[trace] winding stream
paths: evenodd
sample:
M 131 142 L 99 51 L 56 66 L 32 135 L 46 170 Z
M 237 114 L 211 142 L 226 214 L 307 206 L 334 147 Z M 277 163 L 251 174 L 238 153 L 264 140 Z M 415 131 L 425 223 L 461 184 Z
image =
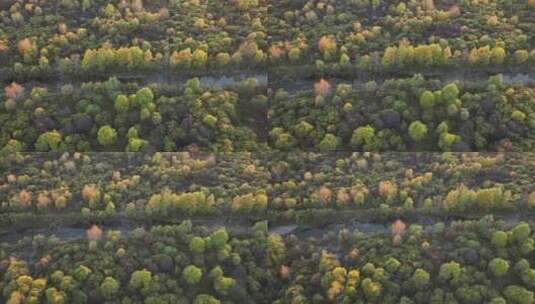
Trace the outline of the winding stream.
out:
M 268 234 L 273 234 L 286 235 L 293 234 L 299 237 L 318 237 L 328 233 L 333 233 L 337 234 L 343 229 L 347 229 L 351 231 L 357 231 L 369 236 L 384 234 L 390 234 L 391 222 L 370 222 L 355 219 L 344 222 L 328 224 L 323 226 L 300 225 L 296 223 L 269 224 Z M 22 231 L 9 230 L 0 233 L 0 243 L 5 242 L 12 244 L 27 238 L 31 239 L 38 235 L 42 235 L 46 237 L 54 236 L 63 241 L 72 241 L 86 238 L 86 231 L 87 227 L 67 226 L 60 225 L 49 228 L 33 228 Z M 246 222 L 234 222 L 223 219 L 192 219 L 192 223 L 196 226 L 203 226 L 209 231 L 214 231 L 220 228 L 225 227 L 231 234 L 250 234 L 252 225 Z M 132 220 L 124 219 L 120 223 L 106 224 L 99 224 L 99 227 L 104 230 L 115 230 L 120 231 L 123 235 L 128 236 L 130 232 L 138 228 L 143 228 L 147 230 L 156 225 L 164 225 L 167 223 L 149 223 L 141 224 Z M 420 220 L 406 222 L 407 225 L 415 224 L 420 225 L 427 229 L 438 223 L 442 223 L 449 225 L 457 219 L 449 219 L 427 218 L 425 217 Z M 525 220 L 533 220 L 533 215 L 523 216 L 515 213 L 494 217 L 505 222 L 506 226 L 513 226 L 520 221 Z
M 134 74 L 116 74 L 114 77 L 123 82 L 135 82 L 141 85 L 149 85 L 153 84 L 161 86 L 165 90 L 174 90 L 182 88 L 189 79 L 197 77 L 203 87 L 214 89 L 220 89 L 231 88 L 248 79 L 255 79 L 260 87 L 268 87 L 273 90 L 282 89 L 288 92 L 295 92 L 312 90 L 317 79 L 311 78 L 287 79 L 273 79 L 268 73 L 248 72 L 243 72 L 235 74 L 219 75 L 191 76 L 191 77 L 165 72 L 157 74 L 152 72 L 146 75 Z M 88 77 L 87 79 L 75 78 L 58 77 L 47 80 L 37 80 L 21 83 L 25 86 L 33 87 L 38 86 L 53 88 L 59 91 L 63 85 L 70 84 L 77 88 L 79 88 L 83 82 L 98 81 L 107 81 L 109 77 Z M 489 74 L 473 72 L 473 73 L 450 72 L 441 74 L 429 73 L 430 74 L 423 73 L 422 75 L 427 78 L 438 79 L 445 82 L 452 82 L 458 80 L 468 82 L 486 81 L 490 75 Z M 388 79 L 401 78 L 409 78 L 410 76 L 389 77 L 385 76 L 375 77 L 369 76 L 356 77 L 351 79 L 332 77 L 325 78 L 334 85 L 343 83 L 350 84 L 355 87 L 362 87 L 368 82 L 374 80 L 380 83 Z M 502 72 L 503 82 L 508 85 L 516 84 L 530 86 L 535 86 L 535 72 Z
M 313 89 L 316 79 L 304 78 L 299 79 L 279 81 L 269 81 L 269 87 L 274 90 L 283 89 L 288 92 L 309 91 Z M 444 82 L 451 82 L 459 80 L 461 81 L 468 82 L 487 81 L 490 75 L 478 73 L 468 74 L 453 72 L 454 73 L 438 74 L 422 74 L 424 77 L 432 79 L 438 79 Z M 509 72 L 501 73 L 503 77 L 503 83 L 507 85 L 514 85 L 514 84 L 530 86 L 535 86 L 535 73 Z M 381 83 L 388 79 L 403 78 L 410 78 L 410 76 L 403 77 L 357 77 L 352 80 L 348 79 L 332 77 L 326 77 L 327 80 L 334 86 L 338 84 L 350 84 L 354 87 L 362 87 L 368 82 L 373 80 L 379 83 Z

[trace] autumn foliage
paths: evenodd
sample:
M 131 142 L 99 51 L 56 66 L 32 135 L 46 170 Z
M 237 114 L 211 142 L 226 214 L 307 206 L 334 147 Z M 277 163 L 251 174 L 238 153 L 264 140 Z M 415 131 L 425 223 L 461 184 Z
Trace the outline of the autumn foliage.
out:
M 406 227 L 406 225 L 402 220 L 398 219 L 393 223 L 391 227 L 391 231 L 393 236 L 393 241 L 394 245 L 398 245 L 401 244 L 401 238 L 405 231 Z
M 330 94 L 332 89 L 330 83 L 326 80 L 322 78 L 319 81 L 314 84 L 314 91 L 316 96 L 326 96 Z
M 31 200 L 32 198 L 31 193 L 25 190 L 21 190 L 18 196 L 18 198 L 19 202 L 22 207 L 29 207 L 31 204 Z
M 336 42 L 334 39 L 334 38 L 328 36 L 324 36 L 322 37 L 321 37 L 318 43 L 318 48 L 322 53 L 331 52 L 336 48 Z
M 21 95 L 24 91 L 24 87 L 15 82 L 12 82 L 10 85 L 6 86 L 4 90 L 5 92 L 5 96 L 8 98 L 15 99 Z
M 17 45 L 17 48 L 19 52 L 23 55 L 30 53 L 35 47 L 34 43 L 28 38 L 27 38 L 20 40 Z
M 91 228 L 86 231 L 87 236 L 88 240 L 94 241 L 97 240 L 101 239 L 102 235 L 102 230 L 96 225 L 92 225 Z

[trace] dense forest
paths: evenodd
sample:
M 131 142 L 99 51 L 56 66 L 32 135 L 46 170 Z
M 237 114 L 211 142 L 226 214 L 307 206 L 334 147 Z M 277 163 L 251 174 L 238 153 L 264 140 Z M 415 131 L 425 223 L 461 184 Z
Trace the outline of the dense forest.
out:
M 399 153 L 311 152 L 265 153 L 259 152 L 207 153 L 192 151 L 148 154 L 142 153 L 23 153 L 5 157 L 0 165 L 7 178 L 0 183 L 3 218 L 0 223 L 0 268 L 4 272 L 3 297 L 10 303 L 38 303 L 40 298 L 52 303 L 320 303 L 326 302 L 363 303 L 445 303 L 534 303 L 532 268 L 535 240 L 531 231 L 535 207 L 535 188 L 532 183 L 535 160 L 534 153 Z
M 334 303 L 439 304 L 535 304 L 535 0 L 0 0 L 0 304 L 311 304 Z

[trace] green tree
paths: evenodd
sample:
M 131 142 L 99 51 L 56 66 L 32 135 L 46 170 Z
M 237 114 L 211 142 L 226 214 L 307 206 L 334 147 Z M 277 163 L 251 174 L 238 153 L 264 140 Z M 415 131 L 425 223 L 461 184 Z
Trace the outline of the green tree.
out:
M 533 191 L 528 195 L 527 204 L 530 208 L 534 208 L 535 206 L 535 191 Z
M 461 268 L 460 264 L 454 261 L 450 261 L 452 262 L 444 263 L 442 264 L 439 271 L 439 278 L 446 281 L 455 280 L 457 280 L 461 274 L 462 269 Z
M 246 11 L 259 5 L 259 0 L 238 0 L 235 2 L 237 7 L 241 10 Z
M 507 298 L 507 303 L 516 304 L 531 304 L 535 302 L 534 295 L 534 293 L 521 286 L 515 285 L 511 285 L 507 287 L 506 287 L 503 293 L 504 293 L 506 300 Z
M 381 294 L 382 285 L 378 282 L 373 282 L 370 278 L 366 278 L 362 280 L 361 285 L 363 289 L 364 293 L 364 294 L 369 301 L 373 301 L 378 298 Z
M 115 143 L 117 139 L 117 133 L 115 129 L 108 125 L 107 125 L 100 127 L 97 133 L 97 138 L 99 143 L 102 145 L 106 146 L 111 145 Z
M 384 52 L 383 54 L 382 61 L 381 61 L 383 66 L 387 68 L 393 67 L 397 64 L 398 56 L 398 51 L 397 47 L 387 47 Z
M 438 146 L 444 151 L 449 151 L 456 142 L 460 140 L 459 136 L 448 132 L 444 132 L 440 134 Z
M 493 275 L 497 277 L 501 277 L 505 275 L 508 272 L 509 268 L 509 264 L 506 260 L 499 258 L 493 258 L 489 263 L 488 267 L 493 274 Z
M 147 289 L 151 287 L 150 286 L 152 280 L 152 276 L 151 272 L 145 269 L 141 270 L 138 270 L 133 272 L 130 279 L 129 283 L 129 287 L 135 290 L 143 289 Z
M 529 58 L 529 53 L 525 50 L 516 50 L 514 54 L 514 59 L 517 64 L 522 64 L 526 62 Z
M 450 103 L 457 99 L 460 91 L 455 83 L 450 83 L 442 88 L 442 96 L 446 102 Z
M 229 290 L 235 285 L 235 281 L 234 279 L 229 277 L 219 276 L 214 279 L 214 289 L 219 293 L 224 295 L 228 294 Z
M 217 66 L 220 67 L 225 67 L 230 63 L 231 59 L 230 55 L 227 53 L 218 53 L 215 58 Z
M 47 301 L 47 303 L 54 304 L 63 304 L 67 303 L 67 297 L 65 293 L 63 292 L 59 292 L 56 288 L 52 287 L 46 290 L 45 293 Z M 17 303 L 21 303 L 23 302 L 19 302 Z
M 372 126 L 368 125 L 366 126 L 360 127 L 354 130 L 354 131 L 351 138 L 351 144 L 358 147 L 359 146 L 368 146 L 373 144 L 375 136 L 375 130 Z
M 420 97 L 420 106 L 425 109 L 428 109 L 433 108 L 433 107 L 435 103 L 435 96 L 433 93 L 433 92 L 427 90 L 423 92 Z
M 411 279 L 417 289 L 424 289 L 429 284 L 430 278 L 430 274 L 426 271 L 420 268 L 417 268 L 413 274 L 412 279 Z
M 55 131 L 51 131 L 41 134 L 38 138 L 35 144 L 35 147 L 37 151 L 43 152 L 50 151 L 54 151 L 58 150 L 61 142 L 62 138 L 61 134 L 58 131 L 54 130 Z
M 526 118 L 526 114 L 523 112 L 519 110 L 514 110 L 511 115 L 511 118 L 516 121 L 520 123 L 522 123 L 524 122 Z
M 197 255 L 203 254 L 205 250 L 205 242 L 203 238 L 199 237 L 194 237 L 190 240 L 189 247 L 191 252 Z
M 516 242 L 520 243 L 527 239 L 531 234 L 531 229 L 528 223 L 522 222 L 518 224 L 512 229 L 512 234 L 513 240 L 518 241 Z
M 83 265 L 80 265 L 76 268 L 75 269 L 73 275 L 76 280 L 80 282 L 81 282 L 85 281 L 91 272 L 92 272 L 91 269 Z
M 289 50 L 288 55 L 289 58 L 292 63 L 295 63 L 299 61 L 301 57 L 301 51 L 299 48 L 295 47 L 294 47 Z
M 334 151 L 337 147 L 338 143 L 338 139 L 335 135 L 327 133 L 325 136 L 321 141 L 318 146 L 318 147 L 320 150 L 321 151 Z
M 121 94 L 116 97 L 114 105 L 117 112 L 123 113 L 128 111 L 129 107 L 129 100 L 127 96 Z
M 493 64 L 499 65 L 503 64 L 504 60 L 505 60 L 506 54 L 505 50 L 501 47 L 498 46 L 498 47 L 493 48 L 491 51 L 490 59 Z
M 284 260 L 286 253 L 286 248 L 283 240 L 281 236 L 277 234 L 272 234 L 268 236 L 267 243 L 267 253 L 268 261 L 269 265 L 273 266 L 277 266 L 281 264 Z
M 220 249 L 224 247 L 227 243 L 229 239 L 229 236 L 225 228 L 220 228 L 212 233 L 210 236 L 209 240 L 210 247 L 217 249 Z
M 134 100 L 137 105 L 143 108 L 147 107 L 152 103 L 154 99 L 154 95 L 151 89 L 146 87 L 141 89 L 136 92 Z
M 203 123 L 209 126 L 214 127 L 218 120 L 217 117 L 214 116 L 210 114 L 206 114 L 203 119 Z
M 393 273 L 401 266 L 401 262 L 400 262 L 396 259 L 392 257 L 390 257 L 385 263 L 385 268 L 388 272 Z
M 288 149 L 294 146 L 295 144 L 295 139 L 291 134 L 283 132 L 276 135 L 275 147 L 279 149 Z
M 410 124 L 409 129 L 409 134 L 412 139 L 417 142 L 421 141 L 426 137 L 427 133 L 427 128 L 425 124 L 424 124 L 420 121 L 414 121 Z
M 493 233 L 491 240 L 492 245 L 498 248 L 505 248 L 507 244 L 508 237 L 506 232 L 502 231 L 497 231 Z
M 221 302 L 212 296 L 205 294 L 199 294 L 195 299 L 194 304 L 220 304 Z
M 192 55 L 192 63 L 194 67 L 199 68 L 203 68 L 205 67 L 208 60 L 208 55 L 205 51 L 201 49 L 198 49 L 194 51 Z
M 183 270 L 182 275 L 184 279 L 188 284 L 192 285 L 196 284 L 200 282 L 202 277 L 202 269 L 199 268 L 193 265 L 189 265 Z
M 309 123 L 305 121 L 301 121 L 301 122 L 296 125 L 295 124 L 294 130 L 297 136 L 301 138 L 305 138 L 306 137 L 314 130 L 314 126 Z
M 506 300 L 504 298 L 500 297 L 496 297 L 491 300 L 490 304 L 507 304 Z
M 103 281 L 100 286 L 100 289 L 101 293 L 105 299 L 109 300 L 113 299 L 116 294 L 118 293 L 120 286 L 120 284 L 112 277 L 107 276 Z
M 137 138 L 129 138 L 127 148 L 126 146 L 126 151 L 129 152 L 138 152 L 145 147 L 149 145 L 149 142 L 145 140 Z

